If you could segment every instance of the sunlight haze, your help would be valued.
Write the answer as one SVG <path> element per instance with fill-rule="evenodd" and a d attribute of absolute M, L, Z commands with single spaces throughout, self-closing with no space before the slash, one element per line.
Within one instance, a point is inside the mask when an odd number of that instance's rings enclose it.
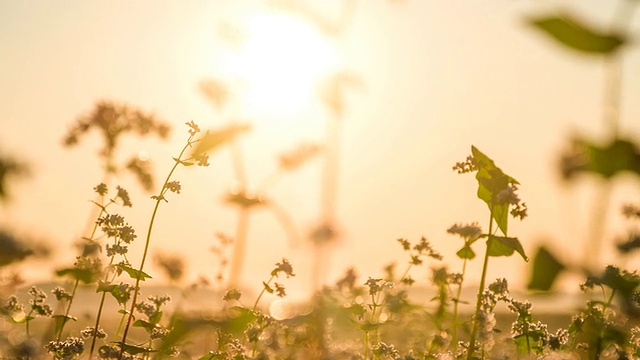
<path fill-rule="evenodd" d="M 414 243 L 426 236 L 454 270 L 461 240 L 445 231 L 455 223 L 488 222 L 487 206 L 476 198 L 477 183 L 471 174 L 457 175 L 451 166 L 467 158 L 473 144 L 496 161 L 496 165 L 520 182 L 519 194 L 530 210 L 523 222 L 511 219 L 509 233 L 519 238 L 530 257 L 540 242 L 578 262 L 585 256 L 576 244 L 583 244 L 591 221 L 595 178 L 562 183 L 558 164 L 561 151 L 569 146 L 572 134 L 603 140 L 604 60 L 597 56 L 584 56 L 555 44 L 527 24 L 527 17 L 567 9 L 603 28 L 612 17 L 613 6 L 603 1 L 355 1 L 353 9 L 338 1 L 241 1 L 119 2 L 97 1 L 2 1 L 0 5 L 0 151 L 26 161 L 32 175 L 11 186 L 11 202 L 0 207 L 2 225 L 55 246 L 51 262 L 22 265 L 26 277 L 51 281 L 55 269 L 71 264 L 78 250 L 72 245 L 81 238 L 92 209 L 93 189 L 103 178 L 97 155 L 103 140 L 91 132 L 74 147 L 64 148 L 63 137 L 79 116 L 90 113 L 99 100 L 122 102 L 155 115 L 173 127 L 169 139 L 127 137 L 117 155 L 123 160 L 133 155 L 152 162 L 157 184 L 163 180 L 188 135 L 185 123 L 192 120 L 203 129 L 215 129 L 230 124 L 249 123 L 252 129 L 235 143 L 246 169 L 246 188 L 274 201 L 294 228 L 283 227 L 282 216 L 264 207 L 250 211 L 242 286 L 258 288 L 277 262 L 289 258 L 296 274 L 292 295 L 301 297 L 310 292 L 314 252 L 308 235 L 322 220 L 325 162 L 318 156 L 294 171 L 277 175 L 278 156 L 302 144 L 322 144 L 332 123 L 338 128 L 334 219 L 339 236 L 324 259 L 327 284 L 354 266 L 364 283 L 367 276 L 382 276 L 385 265 L 409 261 L 395 239 L 406 238 Z M 170 194 L 159 210 L 152 238 L 152 253 L 181 253 L 187 260 L 189 283 L 204 275 L 213 282 L 218 260 L 210 249 L 217 244 L 216 233 L 234 235 L 238 215 L 237 208 L 223 202 L 227 193 L 238 186 L 232 159 L 233 147 L 225 146 L 211 154 L 209 167 L 178 168 L 174 176 L 182 185 L 181 194 Z M 636 41 L 624 51 L 620 129 L 626 137 L 637 139 L 640 114 L 640 54 Z M 139 234 L 128 256 L 137 267 L 153 205 L 149 197 L 130 174 L 119 174 L 110 186 L 123 185 L 132 196 L 133 207 L 120 211 Z M 526 285 L 528 264 L 517 256 L 492 260 L 489 276 L 508 273 L 515 287 Z M 618 177 L 608 206 L 614 209 L 639 198 L 637 177 Z M 216 107 L 200 90 L 208 80 L 228 86 L 226 106 Z M 434 262 L 415 271 L 414 279 L 426 285 Z M 609 224 L 626 224 L 618 211 L 610 210 Z M 480 260 L 470 263 L 469 277 L 479 276 Z M 602 263 L 617 256 L 608 246 L 602 253 Z M 337 91 L 327 79 L 344 82 Z M 607 228 L 608 242 L 619 234 Z M 637 16 L 631 27 L 640 28 Z"/>

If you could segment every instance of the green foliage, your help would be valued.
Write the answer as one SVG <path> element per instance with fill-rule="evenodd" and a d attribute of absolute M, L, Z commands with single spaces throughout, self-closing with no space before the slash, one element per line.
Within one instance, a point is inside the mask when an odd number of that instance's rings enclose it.
<path fill-rule="evenodd" d="M 634 142 L 627 140 L 617 138 L 603 145 L 598 145 L 584 139 L 575 139 L 569 152 L 565 153 L 562 159 L 562 172 L 565 178 L 571 178 L 575 175 L 583 173 L 590 173 L 600 175 L 606 179 L 610 179 L 619 174 L 625 172 L 629 172 L 640 176 L 640 150 Z"/>
<path fill-rule="evenodd" d="M 551 252 L 544 247 L 540 247 L 534 257 L 530 280 L 527 286 L 528 289 L 533 290 L 538 290 L 547 291 L 551 289 L 557 278 L 566 268 Z"/>
<path fill-rule="evenodd" d="M 144 281 L 147 279 L 153 278 L 151 276 L 143 271 L 131 268 L 131 267 L 121 264 L 116 264 L 115 267 L 123 271 L 129 275 L 132 279 L 140 281 Z"/>
<path fill-rule="evenodd" d="M 547 16 L 529 19 L 529 23 L 557 42 L 568 48 L 585 53 L 594 54 L 608 54 L 614 52 L 621 46 L 626 43 L 626 39 L 621 35 L 602 32 L 591 27 L 572 16 L 566 14 L 561 16 Z"/>
<path fill-rule="evenodd" d="M 504 256 L 511 256 L 515 252 L 521 255 L 522 258 L 526 261 L 528 261 L 528 257 L 526 256 L 523 248 L 521 244 L 517 238 L 505 237 L 500 236 L 488 235 L 487 245 L 487 249 L 489 256 L 497 257 Z"/>
<path fill-rule="evenodd" d="M 493 217 L 501 231 L 506 235 L 508 226 L 509 203 L 499 199 L 500 195 L 509 190 L 510 185 L 515 185 L 519 184 L 516 180 L 506 174 L 499 168 L 495 166 L 494 161 L 481 152 L 473 145 L 472 150 L 473 161 L 477 169 L 476 176 L 478 183 L 477 197 L 486 203 Z"/>

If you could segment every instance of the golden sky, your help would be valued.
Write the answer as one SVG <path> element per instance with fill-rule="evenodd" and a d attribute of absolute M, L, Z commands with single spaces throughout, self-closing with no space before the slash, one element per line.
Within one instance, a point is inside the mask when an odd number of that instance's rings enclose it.
<path fill-rule="evenodd" d="M 602 120 L 604 61 L 598 56 L 586 57 L 552 43 L 524 21 L 530 15 L 568 9 L 601 26 L 608 24 L 613 8 L 601 1 L 355 1 L 354 12 L 337 36 L 326 36 L 306 17 L 268 6 L 264 0 L 155 2 L 67 1 L 3 1 L 0 5 L 0 150 L 21 157 L 31 165 L 33 176 L 14 188 L 12 203 L 2 208 L 2 225 L 57 243 L 55 267 L 71 263 L 75 254 L 71 244 L 80 237 L 91 208 L 92 189 L 102 177 L 96 158 L 97 137 L 84 138 L 77 148 L 63 149 L 62 139 L 69 126 L 99 100 L 121 101 L 153 113 L 174 126 L 170 142 L 131 139 L 124 144 L 123 154 L 148 152 L 160 179 L 167 172 L 186 135 L 185 121 L 193 120 L 203 128 L 216 128 L 235 118 L 250 121 L 253 129 L 241 141 L 250 189 L 255 188 L 277 168 L 277 155 L 302 141 L 321 142 L 331 114 L 316 96 L 315 81 L 332 71 L 349 73 L 359 81 L 346 91 L 346 108 L 340 123 L 340 150 L 336 210 L 341 236 L 328 261 L 328 278 L 334 279 L 353 264 L 362 277 L 379 276 L 387 263 L 407 261 L 395 240 L 401 236 L 414 241 L 425 235 L 444 255 L 453 270 L 460 264 L 454 256 L 462 241 L 445 232 L 453 223 L 487 222 L 487 206 L 475 197 L 475 178 L 455 174 L 450 166 L 468 156 L 472 143 L 495 160 L 498 166 L 522 183 L 520 193 L 531 215 L 521 223 L 513 221 L 509 235 L 519 237 L 530 254 L 542 240 L 575 259 L 580 259 L 590 211 L 592 180 L 569 186 L 558 183 L 557 158 L 573 132 L 597 138 L 605 132 Z M 220 200 L 234 185 L 229 150 L 224 148 L 213 156 L 209 168 L 180 169 L 176 175 L 184 190 L 161 207 L 151 251 L 179 252 L 189 259 L 190 277 L 215 274 L 215 258 L 210 251 L 217 232 L 234 233 L 237 212 Z M 257 209 L 251 216 L 244 284 L 260 284 L 275 263 L 288 257 L 299 275 L 295 280 L 304 293 L 314 253 L 307 242 L 293 244 L 271 212 Z M 268 192 L 290 215 L 300 234 L 306 234 L 320 219 L 322 160 L 317 158 L 297 171 L 283 176 Z M 624 53 L 621 124 L 624 135 L 637 136 L 640 108 L 633 100 L 640 96 L 640 52 L 635 44 Z M 122 212 L 143 239 L 153 203 L 126 175 L 116 180 L 131 191 L 135 206 Z M 214 110 L 197 88 L 206 79 L 222 79 L 233 84 L 237 92 L 231 106 L 222 112 Z M 312 6 L 313 14 L 332 24 L 340 23 L 342 1 L 319 3 L 302 0 L 276 2 Z M 512 282 L 524 282 L 526 266 L 519 257 L 492 260 L 490 277 L 501 275 L 509 267 Z M 637 181 L 623 178 L 613 195 L 612 209 L 638 198 Z M 140 238 L 130 251 L 136 265 L 143 245 Z M 417 270 L 414 277 L 425 282 L 429 272 L 425 268 Z"/>

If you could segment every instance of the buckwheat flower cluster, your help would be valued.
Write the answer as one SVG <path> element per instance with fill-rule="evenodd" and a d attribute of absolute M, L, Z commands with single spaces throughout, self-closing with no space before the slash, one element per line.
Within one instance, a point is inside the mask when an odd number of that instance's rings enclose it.
<path fill-rule="evenodd" d="M 149 296 L 147 300 L 136 304 L 136 309 L 140 312 L 145 314 L 149 318 L 151 318 L 158 314 L 162 306 L 167 303 L 171 300 L 170 296 L 166 295 L 162 296 Z"/>
<path fill-rule="evenodd" d="M 108 237 L 116 239 L 128 244 L 132 242 L 137 236 L 134 229 L 129 225 L 125 222 L 123 217 L 119 215 L 115 214 L 110 214 L 102 217 L 97 220 L 97 224 L 102 227 L 102 229 Z"/>
<path fill-rule="evenodd" d="M 165 337 L 169 332 L 170 331 L 168 329 L 160 328 L 155 327 L 157 328 L 153 328 L 150 334 L 150 339 L 160 339 Z"/>
<path fill-rule="evenodd" d="M 478 169 L 477 165 L 473 156 L 468 156 L 464 162 L 456 162 L 452 169 L 458 173 L 459 174 L 461 174 L 473 172 L 478 170 Z"/>
<path fill-rule="evenodd" d="M 369 294 L 371 295 L 375 295 L 380 292 L 384 289 L 387 288 L 391 288 L 393 287 L 393 283 L 386 281 L 382 279 L 376 279 L 369 277 L 369 278 L 365 283 L 365 285 L 369 287 Z"/>
<path fill-rule="evenodd" d="M 120 349 L 113 345 L 103 345 L 98 350 L 98 357 L 102 359 L 112 359 L 131 360 L 135 360 L 134 356 L 120 350 Z"/>
<path fill-rule="evenodd" d="M 419 253 L 418 254 L 427 256 L 437 260 L 442 260 L 442 255 L 440 254 L 436 251 L 434 249 L 430 243 L 425 237 L 421 237 L 421 238 L 420 242 L 415 245 L 414 246 L 414 250 Z"/>
<path fill-rule="evenodd" d="M 94 191 L 100 195 L 103 196 L 107 194 L 108 192 L 108 188 L 106 184 L 102 183 L 101 183 L 94 187 Z"/>
<path fill-rule="evenodd" d="M 477 341 L 481 344 L 484 351 L 490 351 L 495 344 L 494 333 L 494 328 L 496 324 L 496 320 L 495 315 L 492 311 L 487 311 L 486 310 L 478 312 L 478 334 Z"/>
<path fill-rule="evenodd" d="M 67 301 L 71 299 L 72 298 L 72 294 L 67 291 L 63 288 L 59 286 L 56 286 L 52 291 L 52 292 L 57 300 L 58 301 L 66 300 Z"/>
<path fill-rule="evenodd" d="M 7 299 L 7 301 L 0 309 L 0 315 L 5 316 L 9 319 L 14 319 L 19 314 L 24 314 L 24 305 L 20 304 L 16 296 L 12 296 Z"/>
<path fill-rule="evenodd" d="M 395 349 L 394 345 L 388 345 L 383 342 L 379 342 L 373 346 L 372 352 L 377 358 L 382 359 L 389 359 L 394 360 L 399 357 L 399 352 Z"/>
<path fill-rule="evenodd" d="M 564 329 L 558 329 L 555 334 L 546 333 L 548 334 L 545 338 L 545 345 L 548 345 L 551 350 L 559 350 L 563 346 L 568 343 L 569 339 L 569 334 L 568 330 Z"/>
<path fill-rule="evenodd" d="M 488 286 L 489 290 L 496 295 L 501 299 L 507 297 L 508 293 L 509 293 L 507 280 L 504 278 L 500 278 L 502 279 L 496 279 L 496 281 Z"/>
<path fill-rule="evenodd" d="M 288 279 L 288 277 L 296 276 L 294 275 L 291 264 L 286 259 L 282 259 L 282 263 L 277 263 L 273 271 L 272 269 L 271 275 L 274 276 L 278 277 L 279 272 L 280 273 L 284 273 Z"/>
<path fill-rule="evenodd" d="M 234 288 L 227 291 L 224 296 L 223 299 L 225 301 L 239 300 L 240 299 L 242 294 L 240 290 Z"/>
<path fill-rule="evenodd" d="M 520 198 L 516 193 L 518 189 L 516 183 L 510 183 L 506 188 L 498 193 L 497 198 L 498 203 L 513 206 L 509 213 L 515 218 L 522 220 L 527 216 L 527 208 L 526 203 L 521 202 Z"/>
<path fill-rule="evenodd" d="M 47 297 L 45 293 L 41 290 L 33 286 L 27 293 L 33 297 L 29 302 L 32 312 L 36 314 L 37 316 L 48 317 L 52 316 L 53 312 L 52 308 L 48 304 L 44 304 L 44 301 Z"/>
<path fill-rule="evenodd" d="M 481 235 L 482 231 L 481 227 L 476 222 L 468 224 L 455 224 L 450 227 L 447 232 L 454 235 L 457 235 L 466 240 L 471 239 L 475 239 Z"/>
<path fill-rule="evenodd" d="M 118 244 L 108 244 L 105 246 L 107 258 L 108 257 L 112 257 L 116 255 L 124 255 L 128 252 L 128 248 L 129 247 Z"/>
<path fill-rule="evenodd" d="M 180 194 L 181 188 L 179 181 L 171 181 L 166 184 L 166 188 L 170 191 L 175 193 Z"/>
<path fill-rule="evenodd" d="M 99 329 L 95 329 L 94 327 L 87 327 L 83 330 L 81 330 L 81 334 L 84 339 L 89 338 L 94 336 L 95 333 L 96 338 L 100 339 L 104 339 L 107 337 L 107 333 L 102 329 L 98 328 Z"/>
<path fill-rule="evenodd" d="M 78 256 L 75 261 L 74 266 L 78 269 L 91 275 L 86 278 L 91 277 L 93 282 L 102 272 L 103 267 L 101 259 L 96 257 Z"/>
<path fill-rule="evenodd" d="M 116 190 L 117 188 L 117 193 L 116 198 L 120 198 L 122 202 L 122 205 L 126 207 L 132 207 L 132 203 L 130 199 L 130 197 L 127 190 L 117 185 Z"/>
<path fill-rule="evenodd" d="M 122 282 L 115 286 L 111 293 L 120 305 L 124 305 L 130 300 L 132 292 L 133 292 L 135 287 L 130 284 Z"/>
<path fill-rule="evenodd" d="M 188 131 L 191 136 L 194 136 L 201 131 L 199 127 L 194 121 L 190 121 L 190 122 L 185 123 L 189 128 L 189 130 Z"/>
<path fill-rule="evenodd" d="M 71 337 L 63 341 L 52 341 L 45 345 L 45 348 L 48 353 L 52 354 L 53 358 L 59 360 L 70 360 L 74 359 L 83 353 L 84 349 L 84 341 L 80 338 L 75 337 Z"/>

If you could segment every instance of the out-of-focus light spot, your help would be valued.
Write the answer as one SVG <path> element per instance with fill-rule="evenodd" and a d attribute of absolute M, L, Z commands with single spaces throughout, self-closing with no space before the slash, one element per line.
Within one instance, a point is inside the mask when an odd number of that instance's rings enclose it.
<path fill-rule="evenodd" d="M 335 71 L 338 63 L 337 52 L 320 31 L 311 24 L 289 14 L 267 13 L 246 18 L 244 26 L 247 36 L 242 47 L 228 62 L 228 72 L 246 84 L 242 100 L 244 106 L 258 113 L 267 112 L 271 115 L 287 115 L 309 106 L 314 100 L 318 83 L 325 76 Z"/>
<path fill-rule="evenodd" d="M 150 156 L 149 152 L 143 150 L 139 152 L 137 156 L 140 161 L 145 161 L 149 160 Z"/>
<path fill-rule="evenodd" d="M 379 321 L 383 323 L 387 321 L 389 317 L 387 313 L 381 313 L 379 317 Z"/>
<path fill-rule="evenodd" d="M 290 315 L 290 309 L 289 305 L 287 301 L 283 299 L 279 299 L 272 301 L 269 307 L 269 312 L 274 319 L 279 320 L 287 319 Z"/>

